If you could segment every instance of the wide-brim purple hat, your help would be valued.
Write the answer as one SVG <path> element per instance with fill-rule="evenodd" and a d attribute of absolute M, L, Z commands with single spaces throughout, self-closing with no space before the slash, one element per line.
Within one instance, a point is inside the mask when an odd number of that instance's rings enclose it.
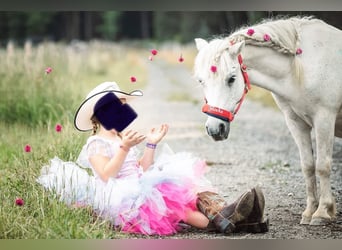
<path fill-rule="evenodd" d="M 89 93 L 85 99 L 76 112 L 74 119 L 74 126 L 80 131 L 88 131 L 93 129 L 93 125 L 91 119 L 94 113 L 94 108 L 97 102 L 105 95 L 110 92 L 114 93 L 118 98 L 126 98 L 128 101 L 136 97 L 143 96 L 143 92 L 140 90 L 134 90 L 128 93 L 121 91 L 119 87 L 116 82 L 105 82 L 100 84 L 91 91 Z"/>

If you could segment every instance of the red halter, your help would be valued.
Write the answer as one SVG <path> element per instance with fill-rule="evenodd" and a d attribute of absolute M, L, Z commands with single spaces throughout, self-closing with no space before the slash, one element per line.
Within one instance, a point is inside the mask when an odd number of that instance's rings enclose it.
<path fill-rule="evenodd" d="M 206 104 L 204 104 L 202 108 L 202 112 L 203 112 L 210 116 L 229 122 L 233 121 L 234 117 L 234 116 L 238 111 L 246 95 L 251 88 L 250 82 L 249 79 L 247 72 L 247 67 L 243 62 L 241 54 L 238 54 L 238 59 L 240 66 L 241 71 L 244 79 L 245 86 L 243 94 L 239 101 L 237 102 L 237 106 L 233 112 L 231 112 L 227 110 L 207 104 L 207 100 L 205 98 Z"/>

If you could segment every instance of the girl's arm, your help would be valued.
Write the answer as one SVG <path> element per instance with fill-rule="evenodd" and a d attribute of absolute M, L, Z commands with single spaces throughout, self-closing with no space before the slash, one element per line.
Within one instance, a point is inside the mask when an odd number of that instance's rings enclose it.
<path fill-rule="evenodd" d="M 147 142 L 146 147 L 144 151 L 144 153 L 140 160 L 140 164 L 145 172 L 154 162 L 154 160 L 155 150 L 156 146 L 166 134 L 168 131 L 168 125 L 164 124 L 163 123 L 158 131 L 154 128 L 152 128 L 150 132 L 147 136 Z"/>
<path fill-rule="evenodd" d="M 110 177 L 115 177 L 120 170 L 124 162 L 128 152 L 129 148 L 124 149 L 123 145 L 118 152 L 111 158 L 107 157 L 97 154 L 89 158 L 91 164 L 96 172 L 100 177 L 103 181 L 107 182 Z"/>
<path fill-rule="evenodd" d="M 96 154 L 90 157 L 89 160 L 94 169 L 103 181 L 107 182 L 110 177 L 115 177 L 120 170 L 126 158 L 128 152 L 131 147 L 139 143 L 145 139 L 145 136 L 137 134 L 137 132 L 133 132 L 131 129 L 122 135 L 122 143 L 117 153 L 111 158 L 98 154 Z"/>

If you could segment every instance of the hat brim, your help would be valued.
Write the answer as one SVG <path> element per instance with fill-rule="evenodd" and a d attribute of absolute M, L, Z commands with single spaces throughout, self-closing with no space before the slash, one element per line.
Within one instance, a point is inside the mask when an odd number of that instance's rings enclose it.
<path fill-rule="evenodd" d="M 93 116 L 93 111 L 94 107 L 98 100 L 102 97 L 107 93 L 111 92 L 115 94 L 118 98 L 125 98 L 128 100 L 130 100 L 137 97 L 143 96 L 143 92 L 139 90 L 135 90 L 129 93 L 124 92 L 117 90 L 107 90 L 95 94 L 87 98 L 80 106 L 76 112 L 74 119 L 74 126 L 75 126 L 77 130 L 84 132 L 88 131 L 93 129 L 93 125 L 91 121 L 91 117 Z"/>

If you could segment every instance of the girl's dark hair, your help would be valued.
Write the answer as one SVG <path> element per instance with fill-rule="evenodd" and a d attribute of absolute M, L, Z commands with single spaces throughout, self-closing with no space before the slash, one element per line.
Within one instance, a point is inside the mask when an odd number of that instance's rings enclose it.
<path fill-rule="evenodd" d="M 99 127 L 99 123 L 100 124 L 98 120 L 95 116 L 92 116 L 91 120 L 92 122 L 93 128 L 92 135 L 95 135 L 96 134 Z"/>
<path fill-rule="evenodd" d="M 96 134 L 98 129 L 100 125 L 100 123 L 94 114 L 91 119 L 93 127 L 92 135 L 95 135 Z M 120 138 L 122 139 L 122 137 L 121 133 L 117 133 Z"/>

